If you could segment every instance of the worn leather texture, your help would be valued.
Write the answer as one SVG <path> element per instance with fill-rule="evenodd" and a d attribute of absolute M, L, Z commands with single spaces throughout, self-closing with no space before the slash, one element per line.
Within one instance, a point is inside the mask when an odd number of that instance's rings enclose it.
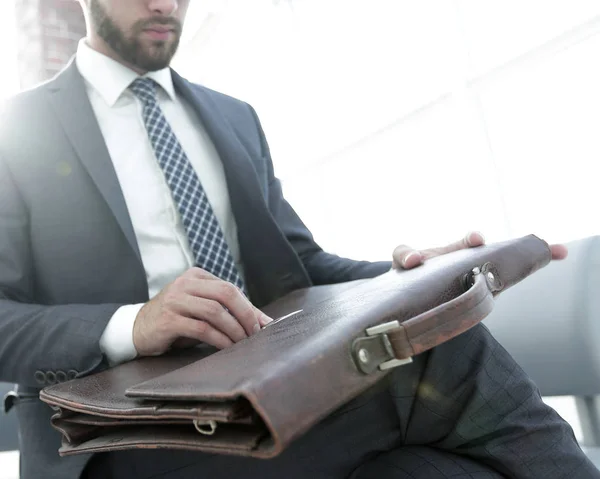
<path fill-rule="evenodd" d="M 518 239 L 456 252 L 429 260 L 423 265 L 408 271 L 391 271 L 373 279 L 328 286 L 318 286 L 295 291 L 262 308 L 270 317 L 279 318 L 257 334 L 221 351 L 205 346 L 157 357 L 141 358 L 102 372 L 49 387 L 41 392 L 40 398 L 57 410 L 51 422 L 63 435 L 62 455 L 136 448 L 173 448 L 268 458 L 277 455 L 294 440 L 329 414 L 382 380 L 388 372 L 376 369 L 366 374 L 360 367 L 355 344 L 365 340 L 367 328 L 395 321 L 401 324 L 387 334 L 393 356 L 400 360 L 425 352 L 477 324 L 491 311 L 494 297 L 549 263 L 551 256 L 548 244 L 531 235 Z M 474 268 L 483 269 L 479 275 L 471 275 Z"/>

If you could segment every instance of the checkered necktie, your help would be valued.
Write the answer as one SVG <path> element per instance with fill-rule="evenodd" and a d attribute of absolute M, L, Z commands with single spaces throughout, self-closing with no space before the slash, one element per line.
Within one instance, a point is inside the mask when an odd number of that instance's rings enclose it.
<path fill-rule="evenodd" d="M 149 78 L 138 78 L 129 87 L 143 104 L 143 117 L 149 138 L 154 150 L 156 158 L 162 169 L 182 219 L 197 265 L 224 280 L 232 283 L 244 290 L 244 285 L 223 234 L 199 179 L 182 147 L 165 117 L 157 101 L 157 83 Z"/>

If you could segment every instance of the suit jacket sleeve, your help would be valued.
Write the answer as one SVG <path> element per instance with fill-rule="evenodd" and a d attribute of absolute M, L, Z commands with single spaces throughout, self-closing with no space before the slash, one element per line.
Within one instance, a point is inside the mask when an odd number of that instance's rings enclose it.
<path fill-rule="evenodd" d="M 0 156 L 0 339 L 0 381 L 12 382 L 35 387 L 44 386 L 35 379 L 35 372 L 62 371 L 66 373 L 74 371 L 79 375 L 84 375 L 104 364 L 104 358 L 100 349 L 99 340 L 109 319 L 121 305 L 114 304 L 53 306 L 30 304 L 35 296 L 34 272 L 35 264 L 29 244 L 29 223 L 27 207 L 16 186 L 6 165 Z"/>
<path fill-rule="evenodd" d="M 325 252 L 315 241 L 312 235 L 293 209 L 283 196 L 280 180 L 275 176 L 269 147 L 263 130 L 257 115 L 251 106 L 250 108 L 258 128 L 262 150 L 262 154 L 268 166 L 268 205 L 271 213 L 301 259 L 313 283 L 317 285 L 324 284 L 331 284 L 374 277 L 384 273 L 391 268 L 392 262 L 378 262 L 356 261 Z"/>

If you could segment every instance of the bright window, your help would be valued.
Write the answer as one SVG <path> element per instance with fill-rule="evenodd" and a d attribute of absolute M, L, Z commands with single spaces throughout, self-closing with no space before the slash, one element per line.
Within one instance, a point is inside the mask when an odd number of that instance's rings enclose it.
<path fill-rule="evenodd" d="M 190 78 L 250 102 L 257 109 L 270 142 L 278 175 L 284 180 L 285 193 L 324 247 L 344 255 L 369 259 L 387 258 L 397 242 L 423 247 L 452 241 L 473 227 L 482 230 L 491 241 L 535 232 L 550 241 L 568 241 L 598 233 L 595 164 L 600 154 L 600 63 L 600 3 L 595 0 L 552 1 L 436 0 L 280 0 L 233 0 L 193 4 L 193 19 L 175 66 Z"/>

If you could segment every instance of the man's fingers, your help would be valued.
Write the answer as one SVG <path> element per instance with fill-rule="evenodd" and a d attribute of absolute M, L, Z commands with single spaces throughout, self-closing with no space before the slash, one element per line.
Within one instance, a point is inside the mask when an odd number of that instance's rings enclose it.
<path fill-rule="evenodd" d="M 232 284 L 224 281 L 207 281 L 192 279 L 188 279 L 185 283 L 185 292 L 198 298 L 212 300 L 218 302 L 222 307 L 226 308 L 229 313 L 242 327 L 248 337 L 260 330 L 262 323 L 267 323 L 271 321 L 266 315 L 252 305 L 239 289 Z"/>
<path fill-rule="evenodd" d="M 485 238 L 483 234 L 477 231 L 475 231 L 467 234 L 465 238 L 467 246 L 470 247 L 474 247 L 481 246 L 485 244 Z"/>
<path fill-rule="evenodd" d="M 264 314 L 262 314 L 259 318 L 259 323 L 262 328 L 274 320 L 268 316 Z"/>
<path fill-rule="evenodd" d="M 568 257 L 568 250 L 566 246 L 561 244 L 556 244 L 554 245 L 550 245 L 550 248 L 552 256 L 552 260 L 562 260 Z"/>
<path fill-rule="evenodd" d="M 201 268 L 197 267 L 192 267 L 183 274 L 186 276 L 200 280 L 220 280 L 220 278 L 205 270 Z"/>
<path fill-rule="evenodd" d="M 392 256 L 393 258 L 393 269 L 409 269 L 413 268 L 422 263 L 423 259 L 420 252 L 408 246 L 404 245 L 399 245 L 394 251 Z"/>
<path fill-rule="evenodd" d="M 470 232 L 460 240 L 443 247 L 426 249 L 421 251 L 422 256 L 426 259 L 464 249 L 480 246 L 485 244 L 485 239 L 481 233 L 477 232 Z"/>
<path fill-rule="evenodd" d="M 188 273 L 193 277 L 200 279 L 204 279 L 222 281 L 221 279 L 207 271 L 197 267 L 189 269 Z M 259 325 L 262 327 L 270 323 L 273 319 L 263 313 L 252 305 L 243 294 L 240 292 L 241 295 L 255 311 L 257 315 Z"/>
<path fill-rule="evenodd" d="M 224 334 L 216 329 L 206 322 L 192 319 L 181 316 L 177 319 L 176 328 L 177 332 L 179 333 L 178 336 L 195 340 L 212 345 L 220 349 L 224 349 L 233 345 L 233 341 Z"/>
<path fill-rule="evenodd" d="M 480 232 L 470 232 L 460 240 L 444 247 L 424 249 L 425 250 L 417 250 L 405 245 L 398 246 L 393 253 L 393 269 L 410 269 L 417 266 L 427 259 L 463 249 L 480 246 L 485 244 L 485 238 Z"/>
<path fill-rule="evenodd" d="M 214 328 L 228 336 L 234 342 L 238 342 L 247 337 L 245 330 L 242 326 L 219 302 L 209 299 L 201 298 L 191 295 L 186 295 L 182 306 L 181 314 L 196 320 L 202 320 L 210 324 Z"/>

